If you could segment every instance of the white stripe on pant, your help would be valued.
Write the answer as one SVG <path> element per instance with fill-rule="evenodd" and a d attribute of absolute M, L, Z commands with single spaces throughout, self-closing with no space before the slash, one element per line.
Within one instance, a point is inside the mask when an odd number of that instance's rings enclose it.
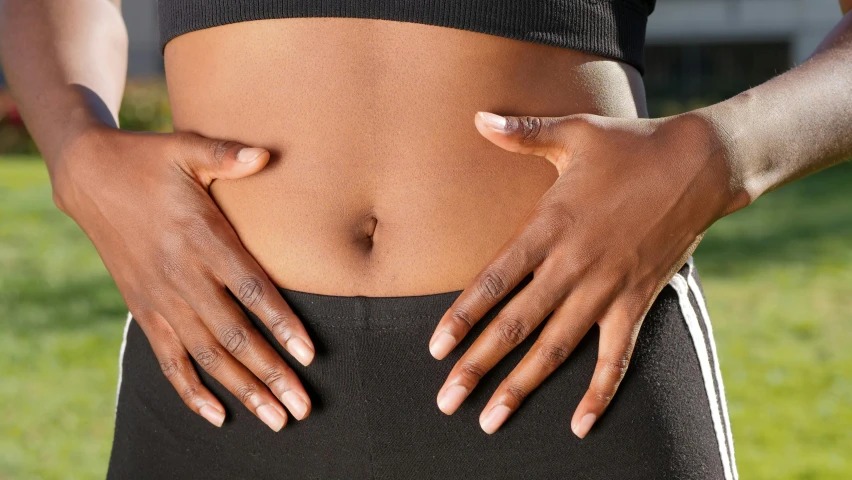
<path fill-rule="evenodd" d="M 128 332 L 132 318 L 132 314 L 128 311 L 122 339 L 122 343 L 120 349 L 118 369 L 118 378 L 116 392 L 115 410 L 117 414 L 118 405 L 123 373 L 123 363 L 127 340 Z"/>
<path fill-rule="evenodd" d="M 704 298 L 693 275 L 693 259 L 689 258 L 686 280 L 678 272 L 669 283 L 678 295 L 679 305 L 697 353 L 707 395 L 726 480 L 738 480 L 738 475 L 733 447 L 733 443 L 728 412 L 716 348 Z M 117 411 L 123 373 L 123 364 L 128 332 L 133 317 L 128 311 L 119 357 L 119 369 L 116 396 L 116 411 Z M 688 297 L 691 290 L 696 301 L 709 338 L 710 352 L 708 353 L 703 333 L 700 327 L 698 317 Z M 712 354 L 713 366 L 709 365 Z M 718 398 L 716 392 L 717 387 L 719 392 Z"/>
<path fill-rule="evenodd" d="M 723 416 L 723 420 L 726 428 L 728 451 L 732 468 L 732 472 L 734 480 L 738 480 L 738 472 L 736 466 L 736 460 L 726 396 L 723 379 L 720 369 L 715 340 L 705 300 L 693 274 L 694 266 L 693 259 L 691 256 L 688 262 L 690 269 L 687 282 L 699 307 L 700 313 L 705 324 L 713 358 L 715 378 L 721 398 L 721 407 Z"/>
<path fill-rule="evenodd" d="M 690 257 L 687 272 L 688 280 L 679 274 L 675 275 L 669 283 L 678 295 L 680 307 L 695 347 L 704 380 L 705 390 L 707 395 L 726 480 L 736 480 L 738 475 L 733 458 L 733 444 L 731 438 L 731 432 L 719 366 L 709 321 L 701 294 L 692 275 L 693 263 Z M 697 301 L 708 333 L 712 352 L 708 352 L 702 331 L 695 311 L 689 298 L 690 288 Z M 710 365 L 710 354 L 712 354 L 715 368 Z M 717 384 L 721 398 L 717 398 L 716 389 Z"/>

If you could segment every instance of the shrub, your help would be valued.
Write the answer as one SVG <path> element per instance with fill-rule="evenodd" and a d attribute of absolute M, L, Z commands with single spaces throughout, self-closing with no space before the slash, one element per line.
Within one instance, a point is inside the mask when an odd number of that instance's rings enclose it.
<path fill-rule="evenodd" d="M 0 91 L 0 154 L 7 153 L 17 153 L 24 154 L 35 153 L 37 150 L 24 125 L 16 106 L 10 94 L 6 91 Z"/>
<path fill-rule="evenodd" d="M 168 132 L 172 130 L 172 121 L 167 89 L 164 80 L 150 80 L 129 82 L 126 87 L 119 115 L 119 122 L 121 127 L 128 130 L 141 131 Z"/>

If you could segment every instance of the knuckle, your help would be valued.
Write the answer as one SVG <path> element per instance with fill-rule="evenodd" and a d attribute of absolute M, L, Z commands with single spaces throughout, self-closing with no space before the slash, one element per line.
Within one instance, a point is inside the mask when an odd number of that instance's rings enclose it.
<path fill-rule="evenodd" d="M 612 400 L 614 396 L 614 390 L 608 389 L 604 390 L 596 389 L 593 394 L 593 399 L 597 402 L 604 405 L 608 405 Z"/>
<path fill-rule="evenodd" d="M 465 308 L 455 308 L 452 312 L 449 318 L 456 326 L 465 331 L 470 330 L 475 323 L 472 316 L 469 311 Z"/>
<path fill-rule="evenodd" d="M 626 372 L 627 374 L 627 367 L 630 363 L 630 359 L 625 355 L 614 358 L 604 358 L 597 361 L 602 363 L 606 371 L 622 378 Z"/>
<path fill-rule="evenodd" d="M 563 363 L 568 357 L 570 353 L 569 349 L 566 347 L 557 343 L 542 343 L 538 351 L 538 356 L 541 363 L 550 368 L 555 368 Z"/>
<path fill-rule="evenodd" d="M 253 383 L 243 383 L 236 387 L 233 393 L 243 404 L 249 404 L 253 397 L 257 395 L 259 390 L 258 386 Z"/>
<path fill-rule="evenodd" d="M 541 118 L 532 116 L 520 116 L 518 120 L 523 142 L 525 143 L 534 141 L 538 138 L 542 128 L 542 122 Z"/>
<path fill-rule="evenodd" d="M 271 333 L 284 344 L 289 340 L 292 335 L 291 329 L 292 321 L 291 317 L 285 314 L 279 314 L 273 314 L 268 322 L 268 327 Z"/>
<path fill-rule="evenodd" d="M 219 348 L 215 346 L 210 345 L 208 346 L 202 346 L 195 349 L 193 355 L 196 360 L 201 367 L 208 371 L 214 370 L 221 364 L 222 354 Z"/>
<path fill-rule="evenodd" d="M 598 360 L 598 367 L 600 368 L 605 379 L 612 381 L 620 381 L 620 379 L 624 377 L 627 371 L 629 363 L 629 358 L 625 355 L 614 358 L 602 358 Z"/>
<path fill-rule="evenodd" d="M 486 298 L 491 301 L 499 300 L 505 293 L 508 283 L 505 278 L 505 275 L 497 271 L 488 271 L 483 276 L 479 284 L 479 292 Z"/>
<path fill-rule="evenodd" d="M 573 130 L 582 130 L 583 133 L 590 132 L 595 129 L 599 129 L 603 126 L 601 122 L 606 120 L 598 116 L 587 113 L 580 113 L 563 117 L 562 121 L 565 125 Z"/>
<path fill-rule="evenodd" d="M 150 318 L 152 317 L 151 312 L 145 308 L 146 302 L 142 299 L 141 295 L 139 295 L 134 291 L 130 291 L 126 293 L 122 292 L 124 297 L 125 302 L 132 317 L 136 322 L 141 324 L 148 323 Z"/>
<path fill-rule="evenodd" d="M 563 229 L 572 227 L 576 225 L 574 210 L 574 206 L 567 202 L 556 200 L 549 200 L 541 203 L 538 207 L 538 212 L 544 217 L 554 224 L 554 226 Z"/>
<path fill-rule="evenodd" d="M 510 398 L 518 403 L 522 403 L 529 393 L 526 389 L 514 384 L 510 384 L 505 386 L 505 394 Z"/>
<path fill-rule="evenodd" d="M 208 153 L 210 157 L 216 164 L 220 164 L 224 159 L 226 155 L 228 150 L 233 144 L 233 142 L 224 141 L 220 140 L 210 140 L 207 146 Z"/>
<path fill-rule="evenodd" d="M 467 379 L 475 383 L 482 379 L 486 372 L 486 371 L 482 366 L 477 363 L 471 361 L 467 361 L 460 365 L 460 371 L 462 375 Z"/>
<path fill-rule="evenodd" d="M 166 378 L 171 379 L 177 376 L 181 370 L 181 362 L 174 358 L 168 358 L 159 362 L 160 367 L 162 372 Z"/>
<path fill-rule="evenodd" d="M 575 210 L 575 206 L 566 202 L 554 200 L 540 203 L 536 208 L 536 227 L 546 239 L 555 240 L 560 240 L 565 239 L 569 236 L 575 234 L 578 228 L 578 218 Z"/>
<path fill-rule="evenodd" d="M 229 325 L 220 333 L 220 342 L 231 354 L 238 355 L 244 351 L 248 343 L 248 333 L 245 328 L 239 325 Z"/>
<path fill-rule="evenodd" d="M 167 240 L 164 245 L 170 251 L 186 251 L 192 249 L 199 249 L 200 247 L 209 248 L 212 241 L 219 238 L 220 213 L 202 203 L 185 204 L 179 209 L 171 213 L 169 233 L 165 235 Z"/>
<path fill-rule="evenodd" d="M 194 399 L 199 396 L 199 388 L 197 384 L 193 383 L 188 385 L 180 390 L 178 393 L 181 399 L 188 405 L 192 406 L 194 403 Z"/>
<path fill-rule="evenodd" d="M 156 264 L 157 272 L 164 278 L 172 282 L 176 282 L 181 279 L 182 271 L 181 265 L 177 262 L 171 259 L 161 255 Z"/>
<path fill-rule="evenodd" d="M 263 383 L 267 385 L 271 385 L 285 378 L 284 372 L 279 368 L 275 366 L 267 366 L 261 373 L 259 377 Z"/>
<path fill-rule="evenodd" d="M 246 307 L 250 309 L 254 306 L 262 301 L 264 296 L 264 287 L 263 283 L 259 278 L 252 276 L 245 276 L 238 283 L 238 298 Z"/>
<path fill-rule="evenodd" d="M 510 347 L 514 347 L 520 344 L 528 335 L 528 328 L 524 322 L 515 318 L 507 318 L 499 323 L 496 332 L 498 340 Z"/>
<path fill-rule="evenodd" d="M 186 234 L 186 242 L 195 242 L 195 245 L 210 245 L 212 239 L 217 239 L 221 238 L 222 229 L 220 228 L 221 224 L 221 213 L 213 209 L 200 204 L 191 209 L 182 221 L 182 227 Z"/>
<path fill-rule="evenodd" d="M 155 264 L 158 271 L 164 278 L 171 280 L 178 280 L 181 276 L 187 264 L 186 258 L 189 247 L 185 230 L 173 230 L 171 232 L 162 234 L 159 240 L 158 249 L 155 254 Z"/>
<path fill-rule="evenodd" d="M 145 294 L 144 298 L 137 300 L 139 306 L 143 307 L 166 306 L 173 308 L 175 301 L 175 291 L 173 286 L 166 284 L 158 279 L 154 279 L 157 281 L 148 281 L 141 284 L 140 286 L 144 287 Z M 175 334 L 167 330 L 162 329 L 162 324 L 158 324 L 154 317 L 150 315 L 142 314 L 142 318 L 137 318 L 134 313 L 134 318 L 140 321 L 140 325 L 143 322 L 153 325 L 158 325 L 158 331 L 160 336 L 164 337 L 168 336 L 171 337 Z M 162 268 L 158 272 L 163 273 Z"/>
<path fill-rule="evenodd" d="M 170 146 L 174 148 L 177 153 L 184 154 L 188 148 L 199 144 L 200 141 L 204 141 L 205 139 L 199 135 L 188 131 L 178 131 L 170 134 L 170 136 L 174 141 L 169 144 Z"/>

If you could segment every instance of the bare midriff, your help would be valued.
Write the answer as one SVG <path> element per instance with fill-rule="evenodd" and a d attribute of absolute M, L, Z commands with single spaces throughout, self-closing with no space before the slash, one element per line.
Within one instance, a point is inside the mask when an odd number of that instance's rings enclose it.
<path fill-rule="evenodd" d="M 274 155 L 265 170 L 237 181 L 214 180 L 210 192 L 248 249 L 279 287 L 328 295 L 407 296 L 463 290 L 511 237 L 557 177 L 556 169 L 544 158 L 506 152 L 480 136 L 473 123 L 477 110 L 509 115 L 561 116 L 580 112 L 623 117 L 643 116 L 645 107 L 641 76 L 626 64 L 585 53 L 462 30 L 394 21 L 340 18 L 296 18 L 244 22 L 191 32 L 173 39 L 165 49 L 165 63 L 175 129 L 266 148 Z"/>

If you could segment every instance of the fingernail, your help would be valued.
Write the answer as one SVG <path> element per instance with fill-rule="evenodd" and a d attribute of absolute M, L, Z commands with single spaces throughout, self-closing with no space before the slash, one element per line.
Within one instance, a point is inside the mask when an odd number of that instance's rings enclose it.
<path fill-rule="evenodd" d="M 454 348 L 457 343 L 456 339 L 448 333 L 443 331 L 441 331 L 430 344 L 430 352 L 435 359 L 442 359 Z"/>
<path fill-rule="evenodd" d="M 299 362 L 305 366 L 308 366 L 311 362 L 314 356 L 314 352 L 301 338 L 293 337 L 286 344 L 287 349 Z"/>
<path fill-rule="evenodd" d="M 265 404 L 257 407 L 256 412 L 259 418 L 274 431 L 277 432 L 281 430 L 285 423 L 285 418 L 272 406 L 268 404 Z"/>
<path fill-rule="evenodd" d="M 583 416 L 576 426 L 573 426 L 572 429 L 576 436 L 582 439 L 586 436 L 596 420 L 596 415 L 592 413 L 588 413 Z"/>
<path fill-rule="evenodd" d="M 292 391 L 287 391 L 282 395 L 281 400 L 297 420 L 302 420 L 307 413 L 308 407 L 305 401 L 296 393 Z"/>
<path fill-rule="evenodd" d="M 456 384 L 449 387 L 440 393 L 437 401 L 440 410 L 445 413 L 448 414 L 455 412 L 468 395 L 469 393 L 468 389 L 461 385 Z"/>
<path fill-rule="evenodd" d="M 497 405 L 490 410 L 490 411 L 480 422 L 481 427 L 486 433 L 491 434 L 495 432 L 505 421 L 508 417 L 510 413 L 509 407 L 502 405 Z"/>
<path fill-rule="evenodd" d="M 222 426 L 225 416 L 225 414 L 213 407 L 209 405 L 205 405 L 200 408 L 199 413 L 212 424 L 218 427 Z"/>
<path fill-rule="evenodd" d="M 241 163 L 248 163 L 252 162 L 260 156 L 265 150 L 265 149 L 253 147 L 252 148 L 246 147 L 240 150 L 237 155 L 237 161 Z"/>
<path fill-rule="evenodd" d="M 501 131 L 505 131 L 507 123 L 506 118 L 498 115 L 486 112 L 479 112 L 480 117 L 485 125 L 495 130 Z"/>

